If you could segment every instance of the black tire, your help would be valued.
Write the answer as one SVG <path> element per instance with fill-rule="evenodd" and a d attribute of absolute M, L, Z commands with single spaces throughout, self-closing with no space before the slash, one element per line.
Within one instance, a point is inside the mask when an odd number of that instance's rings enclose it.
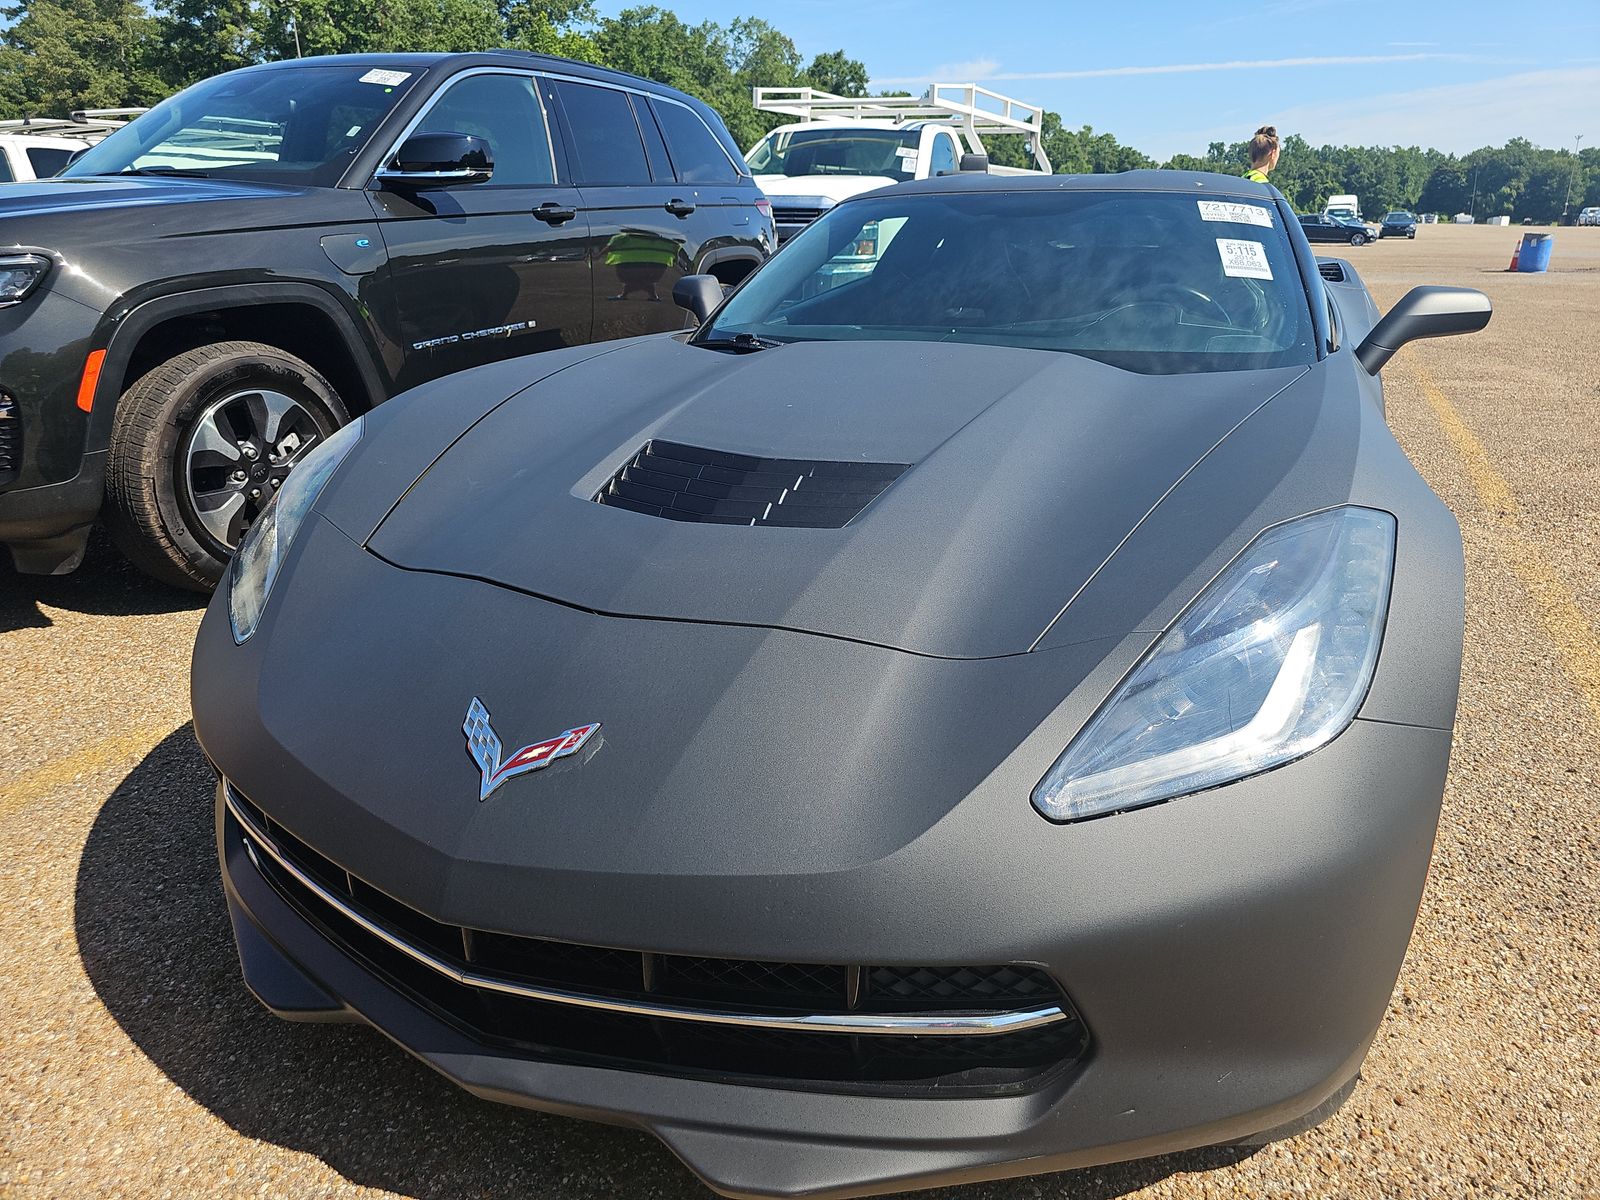
<path fill-rule="evenodd" d="M 238 537 L 303 453 L 351 418 L 333 386 L 307 363 L 281 349 L 257 343 L 230 340 L 203 346 L 172 357 L 139 377 L 120 397 L 112 433 L 107 473 L 106 523 L 121 551 L 140 569 L 165 583 L 207 593 L 219 582 Z M 236 464 L 199 445 L 203 420 L 213 432 L 238 432 Z M 214 497 L 229 489 L 237 493 L 237 506 L 226 519 L 220 516 L 229 505 L 205 507 L 196 497 Z M 258 429 L 253 435 L 250 413 L 258 413 L 279 439 L 269 447 Z M 209 490 L 196 490 L 202 475 Z"/>
<path fill-rule="evenodd" d="M 1362 246 L 1367 240 L 1365 233 L 1356 232 L 1350 235 L 1349 242 L 1350 246 Z"/>

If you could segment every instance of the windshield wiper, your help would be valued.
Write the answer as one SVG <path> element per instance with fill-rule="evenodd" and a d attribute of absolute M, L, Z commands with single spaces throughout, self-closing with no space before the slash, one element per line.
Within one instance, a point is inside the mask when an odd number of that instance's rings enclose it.
<path fill-rule="evenodd" d="M 742 332 L 726 338 L 713 338 L 692 343 L 705 348 L 728 350 L 740 353 L 752 353 L 757 351 L 780 347 L 786 343 L 777 339 L 768 338 L 748 332 Z"/>
<path fill-rule="evenodd" d="M 202 178 L 209 178 L 209 173 L 203 171 L 159 165 L 140 167 L 128 167 L 118 171 L 115 175 L 162 176 L 172 176 Z"/>

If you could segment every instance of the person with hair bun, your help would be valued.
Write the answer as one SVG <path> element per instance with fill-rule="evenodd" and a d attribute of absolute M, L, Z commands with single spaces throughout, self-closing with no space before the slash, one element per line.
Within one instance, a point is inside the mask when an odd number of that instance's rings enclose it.
<path fill-rule="evenodd" d="M 1244 175 L 1246 179 L 1261 183 L 1267 183 L 1269 174 L 1278 163 L 1280 148 L 1279 138 L 1275 127 L 1269 125 L 1258 128 L 1248 145 L 1251 167 Z"/>

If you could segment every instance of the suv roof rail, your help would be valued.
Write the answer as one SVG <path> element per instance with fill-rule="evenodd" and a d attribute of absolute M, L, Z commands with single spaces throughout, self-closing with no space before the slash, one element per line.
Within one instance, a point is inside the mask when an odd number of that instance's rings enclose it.
<path fill-rule="evenodd" d="M 130 120 L 149 109 L 140 108 L 73 110 L 67 118 L 51 117 L 29 117 L 0 121 L 0 133 L 73 137 L 97 140 L 120 128 Z"/>
<path fill-rule="evenodd" d="M 980 134 L 1020 134 L 1027 137 L 1029 151 L 1041 172 L 1052 172 L 1042 141 L 1043 109 L 972 83 L 934 83 L 919 97 L 846 97 L 808 87 L 753 87 L 751 100 L 757 110 L 796 117 L 805 122 L 844 120 L 934 121 L 955 125 L 964 131 L 974 152 L 984 153 Z"/>

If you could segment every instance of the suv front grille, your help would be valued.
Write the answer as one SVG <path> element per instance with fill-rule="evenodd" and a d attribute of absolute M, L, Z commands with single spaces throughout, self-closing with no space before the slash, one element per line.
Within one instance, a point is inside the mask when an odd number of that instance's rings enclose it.
<path fill-rule="evenodd" d="M 17 478 L 21 468 L 23 431 L 19 407 L 14 397 L 0 390 L 0 485 L 9 484 Z"/>
<path fill-rule="evenodd" d="M 642 447 L 593 498 L 598 503 L 678 521 L 756 526 L 839 528 L 849 522 L 907 469 L 907 464 L 773 459 L 689 446 L 656 439 Z"/>
<path fill-rule="evenodd" d="M 486 932 L 438 923 L 356 879 L 269 819 L 261 810 L 230 789 L 227 821 L 242 837 L 255 865 L 289 902 L 347 952 L 477 1041 L 541 1058 L 591 1062 L 678 1075 L 724 1077 L 830 1090 L 971 1091 L 990 1093 L 1030 1088 L 1046 1073 L 1080 1060 L 1088 1050 L 1088 1033 L 1053 977 L 1030 965 L 898 967 L 791 963 L 655 954 Z M 871 1029 L 850 1033 L 793 1028 L 792 1017 L 822 1012 L 893 1021 L 919 1015 L 938 1023 L 977 1013 L 1042 1018 L 1015 1031 L 968 1036 L 891 1034 Z M 615 1006 L 691 1006 L 711 1019 L 695 1020 L 586 1007 L 584 996 Z M 462 981 L 463 974 L 554 990 L 573 1003 L 514 994 Z M 393 945 L 395 939 L 424 950 L 443 965 L 432 969 Z M 298 871 L 336 898 L 338 907 L 296 876 Z M 351 911 L 389 934 L 386 939 L 350 916 Z"/>

